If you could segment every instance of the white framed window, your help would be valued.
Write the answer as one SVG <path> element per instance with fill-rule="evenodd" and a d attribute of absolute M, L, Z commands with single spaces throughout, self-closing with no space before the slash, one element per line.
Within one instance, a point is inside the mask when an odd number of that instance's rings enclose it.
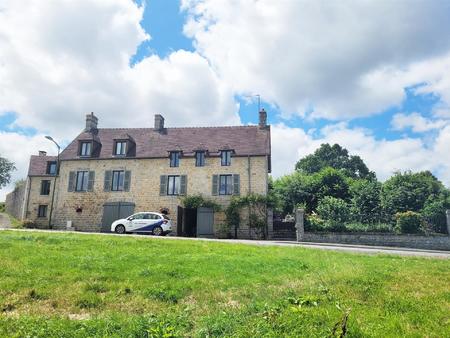
<path fill-rule="evenodd" d="M 233 175 L 220 175 L 219 178 L 219 195 L 229 195 L 233 194 Z"/>
<path fill-rule="evenodd" d="M 116 141 L 115 143 L 115 147 L 114 154 L 120 156 L 125 156 L 127 151 L 127 142 L 125 141 Z"/>
<path fill-rule="evenodd" d="M 221 151 L 221 165 L 224 166 L 230 166 L 231 164 L 231 155 L 232 151 L 230 150 L 223 150 L 225 151 Z"/>
<path fill-rule="evenodd" d="M 171 175 L 166 179 L 168 179 L 167 186 L 167 195 L 179 195 L 180 191 L 180 176 L 178 175 Z"/>
<path fill-rule="evenodd" d="M 92 142 L 81 142 L 80 145 L 80 156 L 88 157 L 91 156 L 92 152 Z"/>

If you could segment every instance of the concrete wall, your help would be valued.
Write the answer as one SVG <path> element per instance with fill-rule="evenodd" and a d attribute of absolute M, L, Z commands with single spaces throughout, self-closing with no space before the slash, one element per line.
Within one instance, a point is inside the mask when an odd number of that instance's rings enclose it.
<path fill-rule="evenodd" d="M 163 207 L 168 207 L 172 221 L 175 226 L 174 233 L 176 233 L 177 207 L 180 203 L 180 198 L 176 196 L 159 196 L 160 180 L 160 175 L 187 175 L 187 195 L 201 194 L 205 197 L 213 200 L 225 207 L 232 196 L 212 196 L 212 174 L 240 174 L 240 195 L 246 195 L 249 191 L 249 184 L 252 193 L 267 194 L 268 185 L 267 160 L 266 156 L 250 157 L 250 175 L 248 175 L 249 163 L 249 157 L 233 157 L 231 166 L 221 166 L 219 157 L 206 157 L 206 165 L 202 167 L 195 167 L 195 158 L 181 158 L 179 167 L 173 168 L 169 167 L 169 159 L 145 159 L 77 160 L 61 162 L 60 176 L 57 181 L 53 222 L 56 228 L 64 228 L 68 220 L 72 221 L 75 229 L 86 231 L 100 231 L 104 203 L 122 201 L 135 203 L 137 211 L 156 211 Z M 104 192 L 104 178 L 106 170 L 131 170 L 131 179 L 130 192 Z M 92 192 L 68 192 L 69 171 L 79 171 L 80 170 L 95 171 L 95 177 L 94 188 Z M 224 213 L 216 213 L 215 222 L 224 222 Z M 77 212 L 76 208 L 81 208 L 82 212 Z"/>
<path fill-rule="evenodd" d="M 26 182 L 22 182 L 24 183 L 17 185 L 13 191 L 6 195 L 5 204 L 6 212 L 11 215 L 15 218 L 21 220 L 22 218 L 24 202 L 26 190 Z"/>
<path fill-rule="evenodd" d="M 450 237 L 445 235 L 432 235 L 428 236 L 403 234 L 402 235 L 386 234 L 371 234 L 365 233 L 361 234 L 337 233 L 311 233 L 305 232 L 301 240 L 304 242 L 330 243 L 353 244 L 363 245 L 384 246 L 401 247 L 438 250 L 450 250 Z"/>

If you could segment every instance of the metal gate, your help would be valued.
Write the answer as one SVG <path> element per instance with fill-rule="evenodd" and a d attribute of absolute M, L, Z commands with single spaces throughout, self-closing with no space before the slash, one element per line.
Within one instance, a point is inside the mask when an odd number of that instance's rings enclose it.
<path fill-rule="evenodd" d="M 102 226 L 101 232 L 111 232 L 111 225 L 114 221 L 119 219 L 128 217 L 134 213 L 135 204 L 130 202 L 108 202 L 103 205 L 103 209 Z"/>
<path fill-rule="evenodd" d="M 208 237 L 213 238 L 214 236 L 214 231 L 213 227 L 214 221 L 214 212 L 212 208 L 208 208 L 200 207 L 197 210 L 197 237 Z"/>

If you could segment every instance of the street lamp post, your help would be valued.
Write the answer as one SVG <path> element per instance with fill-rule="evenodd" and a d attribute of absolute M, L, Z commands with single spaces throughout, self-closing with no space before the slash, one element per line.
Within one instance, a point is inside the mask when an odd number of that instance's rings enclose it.
<path fill-rule="evenodd" d="M 51 203 L 49 217 L 49 221 L 48 225 L 51 230 L 52 228 L 52 223 L 51 225 L 53 210 L 54 200 L 56 184 L 56 180 L 59 175 L 59 164 L 60 148 L 59 144 L 50 136 L 45 136 L 45 138 L 53 142 L 56 146 L 58 151 L 57 154 L 56 170 L 54 179 L 53 183 L 53 187 Z"/>

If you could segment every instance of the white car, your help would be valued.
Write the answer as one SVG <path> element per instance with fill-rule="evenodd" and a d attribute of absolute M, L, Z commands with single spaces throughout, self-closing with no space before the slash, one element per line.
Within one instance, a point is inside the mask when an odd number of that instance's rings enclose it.
<path fill-rule="evenodd" d="M 170 220 L 167 216 L 160 213 L 150 212 L 140 212 L 130 216 L 125 219 L 119 219 L 112 223 L 111 227 L 111 231 L 119 234 L 123 234 L 129 232 L 148 232 L 156 236 L 160 236 L 168 234 L 172 231 L 172 225 Z"/>

